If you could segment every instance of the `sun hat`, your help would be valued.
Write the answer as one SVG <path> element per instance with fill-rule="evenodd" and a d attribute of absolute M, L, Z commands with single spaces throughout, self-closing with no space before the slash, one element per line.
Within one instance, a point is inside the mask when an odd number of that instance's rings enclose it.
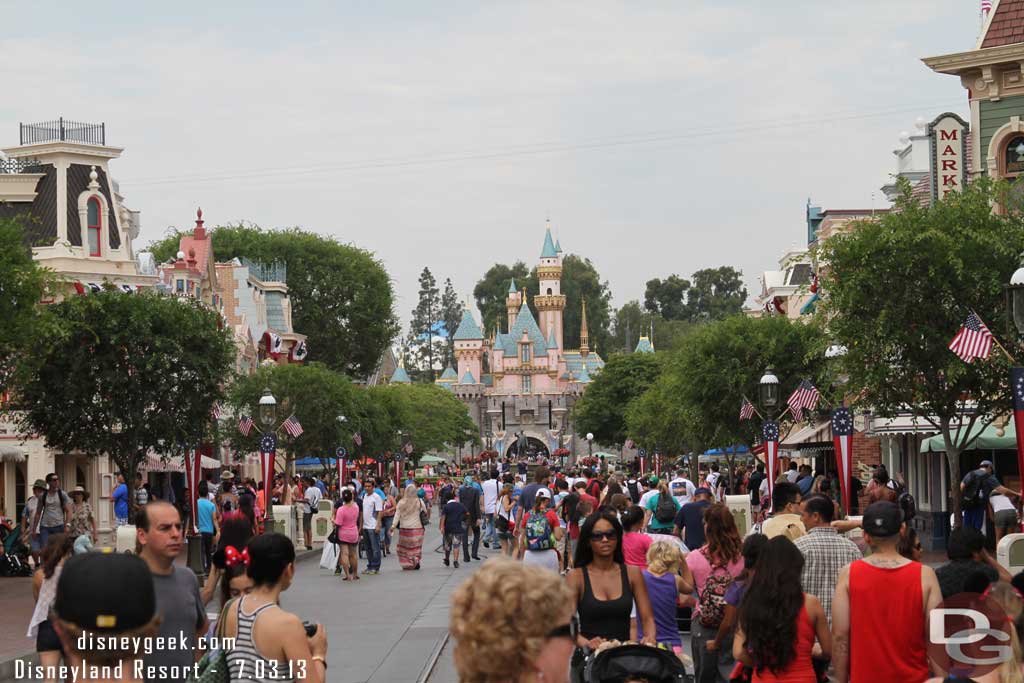
<path fill-rule="evenodd" d="M 73 488 L 71 492 L 72 494 L 79 493 L 83 494 L 83 496 L 86 492 L 84 488 L 80 485 L 78 485 Z"/>
<path fill-rule="evenodd" d="M 224 470 L 219 477 L 223 480 L 230 480 L 234 478 L 234 473 L 229 470 Z"/>
<path fill-rule="evenodd" d="M 39 488 L 44 489 L 48 488 L 46 482 L 42 479 L 37 479 L 33 484 L 32 488 L 34 489 Z"/>

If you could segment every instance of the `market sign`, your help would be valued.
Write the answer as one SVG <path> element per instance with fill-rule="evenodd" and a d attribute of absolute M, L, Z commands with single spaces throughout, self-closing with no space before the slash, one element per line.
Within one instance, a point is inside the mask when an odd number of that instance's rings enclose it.
<path fill-rule="evenodd" d="M 965 137 L 968 131 L 968 124 L 954 113 L 945 113 L 936 118 L 927 128 L 930 141 L 931 157 L 931 186 L 933 203 L 944 197 L 950 192 L 960 192 L 966 181 L 966 154 Z"/>

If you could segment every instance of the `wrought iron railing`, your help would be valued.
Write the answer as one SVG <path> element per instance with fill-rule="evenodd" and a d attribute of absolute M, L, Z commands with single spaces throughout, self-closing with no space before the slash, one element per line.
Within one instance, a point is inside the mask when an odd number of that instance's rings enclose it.
<path fill-rule="evenodd" d="M 5 174 L 34 173 L 42 173 L 46 171 L 44 167 L 37 159 L 15 158 L 0 158 L 0 173 Z"/>
<path fill-rule="evenodd" d="M 245 258 L 241 259 L 242 264 L 248 267 L 250 273 L 263 282 L 272 282 L 287 283 L 287 270 L 286 263 L 277 261 L 270 263 L 255 262 Z"/>
<path fill-rule="evenodd" d="M 105 123 L 95 124 L 66 120 L 61 117 L 57 120 L 26 124 L 20 123 L 20 145 L 59 141 L 68 141 L 88 144 L 105 145 Z"/>

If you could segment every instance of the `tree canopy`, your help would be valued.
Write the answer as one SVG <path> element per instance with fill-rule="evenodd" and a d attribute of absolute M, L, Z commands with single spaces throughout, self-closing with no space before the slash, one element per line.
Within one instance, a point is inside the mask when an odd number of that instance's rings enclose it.
<path fill-rule="evenodd" d="M 40 321 L 37 306 L 46 288 L 48 280 L 47 274 L 33 259 L 30 247 L 26 245 L 23 226 L 16 219 L 0 219 L 0 321 L 0 349 L 4 349 L 0 357 L 0 393 L 4 390 L 20 352 L 31 347 L 33 333 Z"/>
<path fill-rule="evenodd" d="M 625 417 L 628 404 L 646 390 L 657 379 L 660 368 L 659 358 L 652 354 L 631 353 L 627 354 L 616 353 L 608 358 L 604 367 L 588 386 L 586 391 L 575 407 L 576 428 L 581 433 L 592 432 L 599 443 L 610 444 L 623 444 L 629 435 Z"/>
<path fill-rule="evenodd" d="M 702 322 L 716 320 L 740 313 L 748 293 L 742 282 L 742 272 L 728 266 L 698 270 L 688 279 L 673 274 L 663 280 L 656 278 L 649 280 L 646 285 L 644 306 L 649 312 L 658 314 L 666 320 L 682 320 L 692 322 Z"/>
<path fill-rule="evenodd" d="M 473 292 L 477 307 L 482 317 L 485 334 L 489 334 L 499 324 L 504 331 L 508 331 L 506 302 L 510 283 L 514 278 L 518 292 L 529 285 L 527 281 L 530 272 L 523 262 L 519 261 L 510 266 L 502 264 L 494 264 L 475 285 Z M 537 292 L 537 286 L 534 282 L 533 293 Z"/>
<path fill-rule="evenodd" d="M 289 294 L 292 304 L 292 320 L 295 330 L 308 336 L 309 360 L 321 362 L 333 369 L 358 377 L 367 376 L 375 370 L 382 355 L 400 329 L 393 309 L 394 299 L 392 283 L 382 264 L 369 252 L 324 236 L 296 228 L 285 230 L 266 230 L 256 226 L 239 224 L 213 228 L 211 235 L 215 256 L 220 262 L 238 257 L 266 263 L 277 261 L 286 263 Z M 158 262 L 172 258 L 177 251 L 181 232 L 176 232 L 149 246 Z"/>

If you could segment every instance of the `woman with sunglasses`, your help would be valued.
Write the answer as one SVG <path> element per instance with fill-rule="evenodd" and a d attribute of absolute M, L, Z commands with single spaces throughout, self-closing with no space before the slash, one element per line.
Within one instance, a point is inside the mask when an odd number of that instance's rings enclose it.
<path fill-rule="evenodd" d="M 656 645 L 656 627 L 644 580 L 639 568 L 625 564 L 622 547 L 623 531 L 615 513 L 610 511 L 599 511 L 588 516 L 581 528 L 574 561 L 574 569 L 568 574 L 568 585 L 574 597 L 576 610 L 580 621 L 580 633 L 576 639 L 577 648 L 572 659 L 572 674 L 574 683 L 582 683 L 585 660 L 585 650 L 591 650 L 608 640 L 629 641 L 632 609 L 635 601 L 638 620 L 644 632 L 643 643 Z"/>
<path fill-rule="evenodd" d="M 488 560 L 453 592 L 450 615 L 450 633 L 455 642 L 454 661 L 460 681 L 476 683 L 524 683 L 538 681 L 546 683 L 568 683 L 568 665 L 578 634 L 578 623 L 572 615 L 572 602 L 569 588 L 558 574 L 538 566 L 529 566 L 499 556 Z"/>
<path fill-rule="evenodd" d="M 922 562 L 923 549 L 917 530 L 908 526 L 905 531 L 900 540 L 897 547 L 899 554 L 906 558 L 916 562 Z"/>

